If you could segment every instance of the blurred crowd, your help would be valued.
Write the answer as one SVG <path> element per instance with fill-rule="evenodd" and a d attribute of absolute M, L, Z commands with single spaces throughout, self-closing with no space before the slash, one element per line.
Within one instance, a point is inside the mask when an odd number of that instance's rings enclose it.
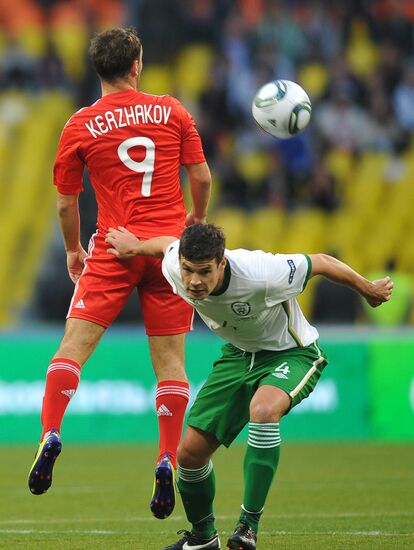
<path fill-rule="evenodd" d="M 388 165 L 388 179 L 398 178 L 399 160 L 411 147 L 414 124 L 414 3 L 409 0 L 349 0 L 343 3 L 319 0 L 15 0 L 0 0 L 0 90 L 19 89 L 33 94 L 45 89 L 57 89 L 71 95 L 78 107 L 93 102 L 99 95 L 99 85 L 87 58 L 88 41 L 93 32 L 110 26 L 131 25 L 137 29 L 144 46 L 144 71 L 162 66 L 170 88 L 164 91 L 179 97 L 196 119 L 215 181 L 214 208 L 238 207 L 247 212 L 264 207 L 275 207 L 289 212 L 301 207 L 315 207 L 331 213 L 342 206 L 341 182 L 326 160 L 333 149 L 355 159 L 367 152 L 387 153 L 394 161 Z M 300 82 L 311 97 L 313 108 L 312 124 L 303 134 L 287 141 L 276 141 L 257 129 L 251 117 L 251 101 L 258 87 L 275 78 Z M 185 87 L 186 78 L 176 61 L 193 46 L 202 48 L 204 64 L 199 62 L 201 74 L 192 73 L 193 82 Z M 95 213 L 93 201 L 87 194 L 83 199 L 85 239 L 92 233 Z M 251 167 L 239 161 L 245 156 L 251 159 Z M 149 78 L 147 92 L 153 91 Z"/>

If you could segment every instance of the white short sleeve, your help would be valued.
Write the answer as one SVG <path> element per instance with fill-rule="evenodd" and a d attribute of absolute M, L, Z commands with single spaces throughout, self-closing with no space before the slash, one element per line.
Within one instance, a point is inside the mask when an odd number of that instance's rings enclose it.
<path fill-rule="evenodd" d="M 268 305 L 273 305 L 285 301 L 298 295 L 304 290 L 310 275 L 312 265 L 309 256 L 302 254 L 268 254 L 266 259 L 267 269 L 267 288 L 266 301 Z"/>
<path fill-rule="evenodd" d="M 164 256 L 162 263 L 162 271 L 164 276 L 170 284 L 175 294 L 178 294 L 177 284 L 180 280 L 179 259 L 179 239 L 170 244 L 166 250 Z"/>

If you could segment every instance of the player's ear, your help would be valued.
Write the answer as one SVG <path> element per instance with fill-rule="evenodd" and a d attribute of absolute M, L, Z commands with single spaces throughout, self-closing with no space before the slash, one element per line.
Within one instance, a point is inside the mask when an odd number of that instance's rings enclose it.
<path fill-rule="evenodd" d="M 137 59 L 136 59 L 131 66 L 130 72 L 133 77 L 137 77 L 140 73 L 142 68 L 139 60 Z"/>
<path fill-rule="evenodd" d="M 138 60 L 137 59 L 138 65 L 138 74 L 140 74 L 143 68 L 143 51 L 141 48 L 140 56 Z"/>

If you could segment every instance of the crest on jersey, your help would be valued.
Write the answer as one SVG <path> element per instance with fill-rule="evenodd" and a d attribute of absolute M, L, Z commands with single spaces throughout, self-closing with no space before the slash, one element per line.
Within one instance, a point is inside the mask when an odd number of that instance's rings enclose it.
<path fill-rule="evenodd" d="M 245 302 L 235 302 L 231 304 L 231 308 L 233 312 L 240 316 L 245 316 L 249 314 L 251 310 L 251 307 L 249 303 Z"/>

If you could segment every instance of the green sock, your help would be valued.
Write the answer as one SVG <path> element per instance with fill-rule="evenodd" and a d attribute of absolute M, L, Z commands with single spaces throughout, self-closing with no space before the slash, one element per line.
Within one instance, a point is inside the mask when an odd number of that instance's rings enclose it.
<path fill-rule="evenodd" d="M 187 517 L 193 527 L 192 531 L 198 537 L 204 539 L 210 538 L 216 531 L 214 522 L 215 518 L 213 514 L 213 502 L 215 495 L 215 478 L 212 461 L 209 461 L 209 463 L 200 469 L 188 469 L 177 466 L 178 480 L 177 484 Z"/>
<path fill-rule="evenodd" d="M 260 517 L 263 511 L 265 501 L 278 465 L 280 450 L 280 444 L 279 423 L 268 423 L 250 422 L 249 426 L 248 445 L 244 461 L 244 498 L 239 522 L 247 523 L 257 534 Z"/>

